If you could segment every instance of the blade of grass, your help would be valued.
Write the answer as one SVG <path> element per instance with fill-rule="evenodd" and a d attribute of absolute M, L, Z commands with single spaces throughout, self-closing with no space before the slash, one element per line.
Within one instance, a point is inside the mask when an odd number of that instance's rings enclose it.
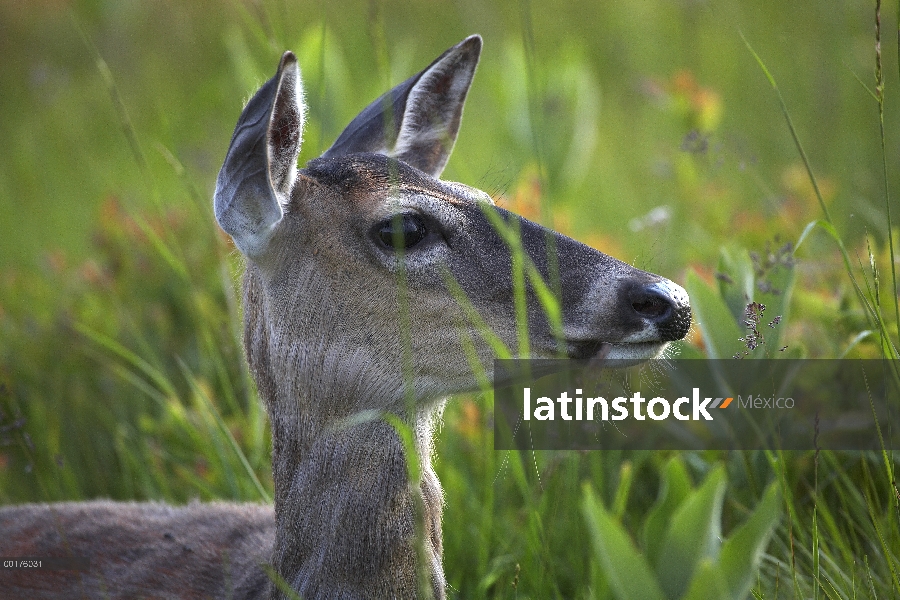
<path fill-rule="evenodd" d="M 240 461 L 242 466 L 249 476 L 260 498 L 267 503 L 271 503 L 271 499 L 261 483 L 255 472 L 250 465 L 245 455 L 219 412 L 213 404 L 208 396 L 198 383 L 195 376 L 191 372 L 186 364 L 178 357 L 178 363 L 186 380 L 189 384 L 193 392 L 202 400 L 210 414 L 214 417 L 220 429 L 225 436 L 236 455 Z"/>
<path fill-rule="evenodd" d="M 876 85 L 875 89 L 879 110 L 879 120 L 883 178 L 884 186 L 885 206 L 887 222 L 887 232 L 891 269 L 892 294 L 895 312 L 895 324 L 897 328 L 897 337 L 900 342 L 900 300 L 898 300 L 898 294 L 893 236 L 890 195 L 888 181 L 888 174 L 884 118 L 885 85 L 882 67 L 881 44 L 881 0 L 876 0 L 875 21 L 875 30 L 876 64 L 875 73 Z"/>
<path fill-rule="evenodd" d="M 381 417 L 393 427 L 403 445 L 407 470 L 408 487 L 413 503 L 415 530 L 414 540 L 418 556 L 418 585 L 421 598 L 433 598 L 430 575 L 425 565 L 429 564 L 429 556 L 425 530 L 425 507 L 421 484 L 423 476 L 423 471 L 416 445 L 416 432 L 402 419 L 393 413 L 385 413 Z"/>
<path fill-rule="evenodd" d="M 174 387 L 165 375 L 139 356 L 115 340 L 80 323 L 75 323 L 74 328 L 88 339 L 105 348 L 146 375 L 167 397 L 177 397 L 178 395 Z"/>
<path fill-rule="evenodd" d="M 512 221 L 513 225 L 507 224 L 502 217 L 489 206 L 483 206 L 483 212 L 491 224 L 511 250 L 513 256 L 514 274 L 520 268 L 524 270 L 527 280 L 531 285 L 546 316 L 559 346 L 560 353 L 564 355 L 565 347 L 565 341 L 562 320 L 562 315 L 557 295 L 553 293 L 551 286 L 545 282 L 530 256 L 526 253 L 522 245 L 518 218 L 514 217 Z M 524 309 L 524 282 L 514 278 L 514 291 L 518 294 L 522 294 L 521 302 Z M 516 258 L 521 258 L 521 266 L 516 262 Z"/>
<path fill-rule="evenodd" d="M 885 335 L 885 325 L 871 304 L 866 298 L 852 270 L 849 254 L 838 232 L 831 222 L 819 219 L 808 223 L 801 234 L 795 247 L 795 252 L 808 237 L 814 229 L 819 228 L 826 232 L 836 243 L 841 253 L 846 271 L 848 275 L 870 323 L 881 335 Z M 890 345 L 892 358 L 899 359 L 900 355 L 894 345 Z"/>
<path fill-rule="evenodd" d="M 589 535 L 593 543 L 594 557 L 603 567 L 617 598 L 642 598 L 648 600 L 664 599 L 665 595 L 657 582 L 652 570 L 635 546 L 622 526 L 604 508 L 589 484 L 585 483 L 583 487 L 582 512 L 586 521 Z"/>
<path fill-rule="evenodd" d="M 786 469 L 786 457 L 784 452 L 780 450 L 766 450 L 765 455 L 770 467 L 777 475 L 781 494 L 781 498 L 786 510 L 787 518 L 787 528 L 790 557 L 790 565 L 785 566 L 790 573 L 795 597 L 802 597 L 800 582 L 797 569 L 794 537 L 799 521 L 798 512 L 793 491 L 789 486 Z"/>
<path fill-rule="evenodd" d="M 491 348 L 496 358 L 503 359 L 511 358 L 512 354 L 500 337 L 495 334 L 475 307 L 453 275 L 447 270 L 443 268 L 443 275 L 445 283 L 454 299 L 464 312 L 467 319 L 478 331 L 484 340 Z"/>
<path fill-rule="evenodd" d="M 780 108 L 789 128 L 792 137 L 801 157 L 814 189 L 815 194 L 826 220 L 830 223 L 833 223 L 826 206 L 806 153 L 801 143 L 780 90 L 774 78 L 763 61 L 750 44 L 742 32 L 739 32 L 741 38 L 763 72 L 776 94 Z"/>
<path fill-rule="evenodd" d="M 150 182 L 150 173 L 146 159 L 137 137 L 136 132 L 109 67 L 90 37 L 80 22 L 74 11 L 70 11 L 70 16 L 74 27 L 79 34 L 94 63 L 106 87 L 127 141 L 133 156 L 145 181 Z"/>

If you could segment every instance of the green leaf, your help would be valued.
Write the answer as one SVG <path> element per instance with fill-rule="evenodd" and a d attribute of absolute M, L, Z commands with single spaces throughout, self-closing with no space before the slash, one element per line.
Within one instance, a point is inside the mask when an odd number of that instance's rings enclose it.
<path fill-rule="evenodd" d="M 664 600 L 665 596 L 659 586 L 648 563 L 635 547 L 628 535 L 620 524 L 614 520 L 597 499 L 591 487 L 586 483 L 583 488 L 582 509 L 587 523 L 595 554 L 615 596 L 621 600 L 629 600 L 637 598 L 645 600 Z"/>
<path fill-rule="evenodd" d="M 839 248 L 844 249 L 844 246 L 839 234 L 832 224 L 824 220 L 815 220 L 806 225 L 797 242 L 795 248 L 796 251 L 816 227 L 820 228 L 824 231 L 838 244 Z"/>
<path fill-rule="evenodd" d="M 693 270 L 689 270 L 686 279 L 686 290 L 691 300 L 691 307 L 704 340 L 709 358 L 729 358 L 745 348 L 739 338 L 743 337 L 743 333 L 736 323 L 723 299 L 698 276 Z"/>
<path fill-rule="evenodd" d="M 747 304 L 754 301 L 764 304 L 766 308 L 761 322 L 758 328 L 765 341 L 756 352 L 752 353 L 751 357 L 782 357 L 780 350 L 788 316 L 788 310 L 794 282 L 794 271 L 790 251 L 786 248 L 767 248 L 760 258 L 761 273 L 757 271 L 749 252 L 743 248 L 721 248 L 718 268 L 720 273 L 727 275 L 729 282 L 723 278 L 718 281 L 719 292 L 729 309 L 735 322 L 739 324 L 743 323 Z M 778 324 L 774 322 L 778 316 Z"/>
<path fill-rule="evenodd" d="M 746 597 L 754 580 L 763 553 L 780 519 L 780 491 L 775 482 L 767 487 L 762 499 L 749 519 L 735 531 L 723 544 L 719 560 L 721 571 L 727 582 L 731 598 L 742 599 Z"/>
<path fill-rule="evenodd" d="M 725 301 L 735 321 L 742 322 L 747 303 L 753 301 L 755 296 L 755 279 L 753 265 L 747 250 L 743 248 L 727 248 L 723 247 L 720 251 L 719 269 L 721 273 L 727 274 L 731 282 L 720 280 L 718 286 L 720 294 Z"/>
<path fill-rule="evenodd" d="M 667 598 L 680 598 L 687 588 L 690 580 L 700 561 L 706 558 L 713 560 L 717 559 L 721 535 L 721 509 L 726 485 L 724 468 L 719 466 L 709 474 L 702 486 L 687 498 L 674 514 L 656 562 L 656 572 L 658 581 L 663 585 Z"/>
<path fill-rule="evenodd" d="M 738 599 L 729 593 L 727 584 L 719 566 L 711 560 L 705 559 L 699 563 L 686 593 L 682 596 L 681 600 L 715 600 Z"/>
<path fill-rule="evenodd" d="M 626 461 L 621 464 L 619 472 L 619 482 L 613 502 L 612 507 L 612 513 L 617 519 L 621 519 L 624 514 L 634 478 L 634 470 L 631 461 Z"/>
<path fill-rule="evenodd" d="M 789 310 L 795 277 L 795 269 L 791 258 L 783 256 L 773 264 L 769 264 L 765 272 L 757 283 L 758 288 L 756 300 L 766 306 L 764 317 L 758 328 L 767 339 L 763 352 L 766 356 L 773 357 L 783 356 L 779 351 L 786 330 Z M 779 316 L 779 322 L 769 326 Z M 781 249 L 775 248 L 774 254 L 778 254 Z"/>
<path fill-rule="evenodd" d="M 666 529 L 674 513 L 684 500 L 691 492 L 691 485 L 689 476 L 683 462 L 680 457 L 676 456 L 669 460 L 664 469 L 658 498 L 647 517 L 643 532 L 643 548 L 648 559 L 652 564 L 656 562 L 663 540 Z"/>

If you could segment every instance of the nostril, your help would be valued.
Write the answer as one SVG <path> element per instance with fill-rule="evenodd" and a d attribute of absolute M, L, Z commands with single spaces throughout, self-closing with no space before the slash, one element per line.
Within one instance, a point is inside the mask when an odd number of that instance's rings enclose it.
<path fill-rule="evenodd" d="M 651 289 L 644 289 L 638 297 L 632 299 L 631 306 L 640 316 L 654 321 L 658 321 L 667 319 L 673 310 L 672 303 L 670 299 Z"/>

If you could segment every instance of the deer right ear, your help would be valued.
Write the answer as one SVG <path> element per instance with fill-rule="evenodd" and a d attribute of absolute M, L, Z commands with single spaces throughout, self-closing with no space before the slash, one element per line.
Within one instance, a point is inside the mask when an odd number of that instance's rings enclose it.
<path fill-rule="evenodd" d="M 300 149 L 306 108 L 302 98 L 302 85 L 296 58 L 291 52 L 284 52 L 276 75 L 261 87 L 243 110 L 237 124 L 223 165 L 217 178 L 214 200 L 215 216 L 222 229 L 230 235 L 241 252 L 249 258 L 261 254 L 266 247 L 276 226 L 282 219 L 297 173 L 296 162 Z"/>
<path fill-rule="evenodd" d="M 322 154 L 323 158 L 336 157 L 358 152 L 373 152 L 395 157 L 435 177 L 439 176 L 447 162 L 459 130 L 464 103 L 478 63 L 482 46 L 481 36 L 473 35 L 446 51 L 423 71 L 398 85 L 365 108 L 344 130 L 329 150 Z"/>

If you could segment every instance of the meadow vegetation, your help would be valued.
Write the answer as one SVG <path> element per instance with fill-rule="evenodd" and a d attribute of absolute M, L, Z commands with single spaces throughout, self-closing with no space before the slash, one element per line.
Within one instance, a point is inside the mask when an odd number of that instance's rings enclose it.
<path fill-rule="evenodd" d="M 876 5 L 865 3 L 699 1 L 600 3 L 587 0 L 504 3 L 379 1 L 135 3 L 47 0 L 0 4 L 0 135 L 4 147 L 0 175 L 0 504 L 96 498 L 269 501 L 272 489 L 268 424 L 242 357 L 238 290 L 241 258 L 211 216 L 212 187 L 242 103 L 272 73 L 284 48 L 298 53 L 310 109 L 300 165 L 324 151 L 361 107 L 470 33 L 481 33 L 486 42 L 456 148 L 443 177 L 485 189 L 503 205 L 637 266 L 667 276 L 689 289 L 697 323 L 678 351 L 685 357 L 768 356 L 898 359 L 897 268 L 900 207 L 900 78 L 895 5 L 881 9 L 881 32 L 876 35 Z M 470 393 L 448 404 L 435 467 L 445 490 L 444 562 L 453 598 L 821 598 L 900 598 L 900 497 L 898 452 L 494 452 L 491 397 Z M 765 321 L 781 317 L 765 341 L 748 350 L 746 305 L 766 304 Z M 895 447 L 898 424 L 883 424 Z"/>

